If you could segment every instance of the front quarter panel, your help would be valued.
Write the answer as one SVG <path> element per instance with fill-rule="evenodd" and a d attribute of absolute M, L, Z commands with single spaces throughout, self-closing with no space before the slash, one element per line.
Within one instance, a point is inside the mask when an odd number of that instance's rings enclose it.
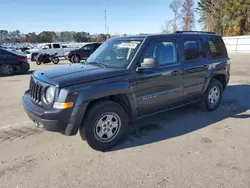
<path fill-rule="evenodd" d="M 72 86 L 62 89 L 60 93 L 57 101 L 61 101 L 59 102 L 74 100 L 75 102 L 71 117 L 67 128 L 66 129 L 66 135 L 72 135 L 76 134 L 81 125 L 88 106 L 92 101 L 104 98 L 109 96 L 122 94 L 127 96 L 129 102 L 131 107 L 132 113 L 131 111 L 132 119 L 135 119 L 137 114 L 137 106 L 133 90 L 133 84 L 127 81 L 120 81 L 105 83 L 105 80 L 102 81 L 102 83 L 86 83 L 78 85 Z M 74 94 L 78 93 L 77 94 L 77 98 Z M 67 96 L 66 98 L 64 97 Z"/>

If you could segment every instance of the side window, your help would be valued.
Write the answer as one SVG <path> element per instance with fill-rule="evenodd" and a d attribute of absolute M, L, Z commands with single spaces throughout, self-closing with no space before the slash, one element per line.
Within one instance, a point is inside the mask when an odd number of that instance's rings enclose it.
<path fill-rule="evenodd" d="M 96 49 L 102 44 L 95 44 L 95 49 Z"/>
<path fill-rule="evenodd" d="M 204 57 L 205 54 L 203 50 L 201 49 L 199 44 L 201 44 L 201 40 L 185 40 L 184 43 L 184 60 L 193 60 L 201 58 L 199 57 Z"/>
<path fill-rule="evenodd" d="M 47 44 L 42 48 L 45 49 L 51 49 L 52 48 L 51 44 Z"/>
<path fill-rule="evenodd" d="M 60 44 L 53 44 L 53 48 L 60 48 Z"/>
<path fill-rule="evenodd" d="M 171 64 L 171 63 L 175 63 L 177 58 L 176 57 L 176 45 L 174 41 L 156 41 L 158 42 L 153 42 L 150 44 L 143 57 L 143 59 L 146 58 L 154 58 L 158 59 L 160 65 Z"/>
<path fill-rule="evenodd" d="M 221 37 L 216 36 L 214 37 L 209 37 L 208 40 L 209 49 L 211 57 L 224 57 L 226 56 L 226 52 L 224 43 L 222 39 L 221 38 Z"/>
<path fill-rule="evenodd" d="M 91 44 L 92 45 L 87 45 L 82 48 L 87 51 L 92 51 L 94 48 L 95 47 Z"/>

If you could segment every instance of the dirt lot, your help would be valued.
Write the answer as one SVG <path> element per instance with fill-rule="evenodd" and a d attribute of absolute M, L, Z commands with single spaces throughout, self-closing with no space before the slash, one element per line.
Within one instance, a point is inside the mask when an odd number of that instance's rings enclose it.
<path fill-rule="evenodd" d="M 211 113 L 202 112 L 194 106 L 187 107 L 158 115 L 134 123 L 129 135 L 114 149 L 106 153 L 97 152 L 89 148 L 86 143 L 81 141 L 80 136 L 68 137 L 38 129 L 29 120 L 23 110 L 21 102 L 21 98 L 24 92 L 28 87 L 30 74 L 10 77 L 0 77 L 1 90 L 0 95 L 0 178 L 0 188 L 58 187 L 62 188 L 75 187 L 150 187 L 207 188 L 250 188 L 250 99 L 250 54 L 240 54 L 230 54 L 232 61 L 231 81 L 225 92 L 223 103 L 219 109 Z M 48 67 L 52 67 L 55 65 L 38 66 L 31 64 L 32 70 Z"/>

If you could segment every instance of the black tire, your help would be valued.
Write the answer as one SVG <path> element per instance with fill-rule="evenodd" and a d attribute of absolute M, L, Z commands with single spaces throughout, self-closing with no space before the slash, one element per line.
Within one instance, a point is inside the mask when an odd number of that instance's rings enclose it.
<path fill-rule="evenodd" d="M 100 151 L 104 151 L 111 148 L 117 144 L 119 142 L 123 135 L 127 127 L 128 123 L 128 117 L 124 109 L 118 104 L 114 102 L 110 101 L 102 101 L 93 105 L 88 111 L 82 125 L 80 129 L 80 134 L 83 140 L 86 140 L 89 145 L 92 149 Z M 98 129 L 98 122 L 102 121 L 105 122 L 103 126 L 102 124 L 102 129 L 106 129 L 105 128 L 113 125 L 109 125 L 108 119 L 102 120 L 106 118 L 104 117 L 111 115 L 117 115 L 115 116 L 119 118 L 117 125 L 118 128 L 110 128 L 110 129 L 112 133 L 110 134 L 115 134 L 110 139 L 105 141 L 100 139 L 105 139 L 104 137 L 100 138 L 97 133 Z M 112 119 L 111 121 L 112 121 L 116 119 Z M 101 131 L 103 133 L 104 130 Z M 108 137 L 107 135 L 106 133 L 106 137 Z M 105 134 L 104 132 L 103 137 Z"/>
<path fill-rule="evenodd" d="M 2 64 L 4 65 L 0 65 L 0 75 L 9 76 L 13 75 L 14 71 L 13 67 L 11 65 L 7 64 Z"/>
<path fill-rule="evenodd" d="M 31 61 L 36 61 L 37 59 L 38 53 L 33 53 L 31 56 Z"/>
<path fill-rule="evenodd" d="M 79 63 L 81 59 L 80 58 L 78 55 L 73 55 L 70 59 L 72 63 Z"/>
<path fill-rule="evenodd" d="M 54 64 L 58 64 L 59 62 L 59 58 L 57 57 L 56 57 L 52 58 L 53 65 Z"/>
<path fill-rule="evenodd" d="M 37 59 L 36 62 L 37 65 L 41 65 L 43 63 Z"/>
<path fill-rule="evenodd" d="M 204 94 L 203 98 L 200 104 L 200 108 L 204 111 L 213 111 L 217 109 L 220 105 L 223 98 L 223 87 L 221 82 L 216 79 L 212 79 L 209 84 L 209 85 L 206 90 Z M 219 93 L 219 95 L 218 100 L 215 100 L 215 101 L 209 97 L 210 93 L 210 92 L 215 89 L 213 88 L 217 88 Z M 216 103 L 212 104 L 212 101 Z M 218 102 L 215 102 L 216 101 Z"/>

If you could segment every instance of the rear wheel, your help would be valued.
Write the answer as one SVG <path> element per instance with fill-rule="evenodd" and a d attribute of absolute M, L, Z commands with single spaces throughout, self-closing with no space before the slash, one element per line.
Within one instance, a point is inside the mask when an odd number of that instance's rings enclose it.
<path fill-rule="evenodd" d="M 71 62 L 74 63 L 79 63 L 80 61 L 80 57 L 77 55 L 73 55 L 71 58 Z"/>
<path fill-rule="evenodd" d="M 31 56 L 31 61 L 36 61 L 37 59 L 38 53 L 33 53 Z"/>
<path fill-rule="evenodd" d="M 14 72 L 14 70 L 12 66 L 8 64 L 4 64 L 0 66 L 0 75 L 8 76 L 13 74 Z"/>
<path fill-rule="evenodd" d="M 58 64 L 59 62 L 59 58 L 58 57 L 54 57 L 53 56 L 52 61 L 54 64 Z"/>
<path fill-rule="evenodd" d="M 36 61 L 37 66 L 38 65 L 41 65 L 42 63 L 39 59 L 39 57 Z"/>
<path fill-rule="evenodd" d="M 113 147 L 117 144 L 122 137 L 126 129 L 128 122 L 128 117 L 126 113 L 122 107 L 118 104 L 114 102 L 110 101 L 103 101 L 96 104 L 90 108 L 83 123 L 80 129 L 80 134 L 83 139 L 86 140 L 90 147 L 96 150 L 103 151 Z"/>
<path fill-rule="evenodd" d="M 220 81 L 216 80 L 217 79 L 212 79 L 208 87 L 205 92 L 202 102 L 200 103 L 200 107 L 205 111 L 213 111 L 218 108 L 221 103 L 221 102 L 223 98 L 223 87 Z"/>

